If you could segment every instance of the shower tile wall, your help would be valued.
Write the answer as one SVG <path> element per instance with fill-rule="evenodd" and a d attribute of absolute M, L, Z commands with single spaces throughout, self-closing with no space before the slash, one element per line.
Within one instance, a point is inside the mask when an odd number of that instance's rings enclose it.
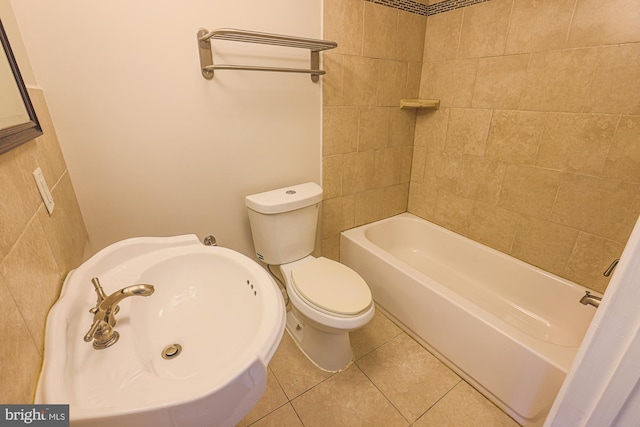
<path fill-rule="evenodd" d="M 635 2 L 616 0 L 601 2 L 594 0 L 493 0 L 444 12 L 432 8 L 449 3 L 430 0 L 425 30 L 420 15 L 365 1 L 325 1 L 325 37 L 339 42 L 341 51 L 325 56 L 329 66 L 325 86 L 324 186 L 328 189 L 323 220 L 323 253 L 336 258 L 339 231 L 401 211 L 403 180 L 390 187 L 376 187 L 375 176 L 410 177 L 408 211 L 535 265 L 602 292 L 609 281 L 601 273 L 621 252 L 640 211 L 640 31 L 640 10 Z M 379 137 L 380 133 L 367 125 L 362 113 L 383 108 L 390 116 L 405 114 L 393 104 L 380 103 L 380 84 L 395 84 L 395 90 L 387 86 L 381 93 L 404 92 L 403 97 L 415 97 L 415 57 L 407 59 L 409 80 L 382 78 L 365 65 L 388 61 L 409 45 L 425 46 L 418 96 L 442 100 L 440 111 L 420 111 L 416 118 L 411 168 L 391 171 L 380 169 L 384 162 L 375 162 L 375 153 L 367 153 L 359 139 L 368 131 Z M 423 45 L 414 27 L 413 39 L 403 39 L 399 31 L 409 33 L 399 18 L 410 15 L 426 32 Z M 367 82 L 354 80 L 369 70 Z M 381 46 L 386 46 L 386 57 L 382 56 Z M 409 123 L 411 112 L 402 117 Z"/>
<path fill-rule="evenodd" d="M 640 48 L 640 8 L 628 1 L 560 0 L 532 2 L 524 0 L 492 0 L 488 2 L 428 17 L 420 97 L 441 99 L 441 110 L 418 113 L 408 211 L 556 274 L 603 292 L 608 280 L 601 275 L 613 259 L 618 258 L 640 211 Z"/>
<path fill-rule="evenodd" d="M 87 235 L 70 179 L 41 90 L 31 89 L 29 93 L 44 132 L 42 136 L 0 156 L 0 185 L 2 196 L 0 207 L 0 333 L 6 344 L 0 350 L 0 376 L 3 384 L 12 386 L 0 388 L 0 401 L 7 404 L 32 402 L 43 354 L 45 320 L 50 307 L 57 298 L 64 278 L 69 271 L 79 265 L 82 259 L 87 239 Z M 48 216 L 36 187 L 32 173 L 38 166 L 42 169 L 56 204 L 53 214 Z"/>
<path fill-rule="evenodd" d="M 322 219 L 322 249 L 324 255 L 335 259 L 339 258 L 339 232 L 346 229 L 406 211 L 410 175 L 416 112 L 412 110 L 399 110 L 400 98 L 413 98 L 418 97 L 426 16 L 360 0 L 324 0 L 324 38 L 338 42 L 338 49 L 324 53 L 324 66 L 328 73 L 323 78 L 323 186 L 325 191 Z"/>

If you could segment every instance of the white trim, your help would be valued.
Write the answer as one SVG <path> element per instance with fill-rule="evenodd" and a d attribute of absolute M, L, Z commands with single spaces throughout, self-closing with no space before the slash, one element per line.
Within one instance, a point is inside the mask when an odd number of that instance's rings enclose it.
<path fill-rule="evenodd" d="M 545 423 L 545 427 L 584 426 L 621 426 L 640 425 L 640 221 L 639 219 L 624 250 L 616 270 L 582 344 Z"/>

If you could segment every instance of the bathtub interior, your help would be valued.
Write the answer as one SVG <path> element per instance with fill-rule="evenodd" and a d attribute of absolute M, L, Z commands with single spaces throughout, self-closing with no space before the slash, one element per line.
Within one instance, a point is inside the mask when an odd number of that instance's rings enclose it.
<path fill-rule="evenodd" d="M 574 347 L 579 346 L 595 310 L 579 303 L 585 289 L 580 286 L 443 228 L 405 214 L 394 218 L 394 221 L 382 221 L 365 229 L 364 236 L 371 243 L 398 260 L 421 272 L 435 281 L 521 331 L 537 339 L 561 346 Z"/>

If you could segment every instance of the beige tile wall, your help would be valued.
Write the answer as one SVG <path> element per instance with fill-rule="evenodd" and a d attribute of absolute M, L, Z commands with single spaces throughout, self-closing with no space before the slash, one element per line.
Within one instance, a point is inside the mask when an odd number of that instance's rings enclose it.
<path fill-rule="evenodd" d="M 0 377 L 3 383 L 12 387 L 0 387 L 0 403 L 32 403 L 43 355 L 44 343 L 44 328 L 47 313 L 58 296 L 62 282 L 68 271 L 78 266 L 82 259 L 87 240 L 87 235 L 70 179 L 41 90 L 31 89 L 29 93 L 44 131 L 42 136 L 0 156 L 0 185 L 2 196 L 0 207 L 0 333 L 5 344 L 0 349 Z M 39 195 L 32 173 L 39 166 L 42 170 L 56 204 L 53 214 L 48 214 Z"/>
<path fill-rule="evenodd" d="M 419 96 L 440 99 L 443 107 L 437 112 L 419 112 L 417 117 L 408 211 L 556 274 L 603 292 L 608 282 L 601 274 L 613 259 L 619 256 L 640 211 L 640 25 L 640 8 L 637 3 L 624 0 L 597 1 L 593 0 L 495 0 L 432 16 L 427 19 L 424 59 Z"/>
<path fill-rule="evenodd" d="M 324 38 L 338 42 L 338 49 L 324 53 L 323 62 L 328 74 L 323 77 L 323 178 L 324 196 L 322 220 L 322 249 L 324 256 L 339 259 L 339 233 L 346 229 L 406 211 L 412 156 L 416 111 L 399 110 L 399 99 L 418 97 L 426 17 L 361 0 L 324 0 Z"/>

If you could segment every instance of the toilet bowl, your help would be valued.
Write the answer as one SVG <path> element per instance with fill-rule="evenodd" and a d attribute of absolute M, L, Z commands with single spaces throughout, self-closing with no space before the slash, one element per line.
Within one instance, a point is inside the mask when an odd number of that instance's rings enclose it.
<path fill-rule="evenodd" d="M 307 183 L 251 195 L 245 198 L 257 258 L 267 264 L 279 266 L 291 303 L 287 318 L 287 330 L 303 353 L 319 368 L 332 372 L 339 371 L 348 366 L 353 357 L 348 333 L 365 325 L 374 316 L 375 308 L 368 285 L 355 271 L 340 263 L 323 257 L 315 257 L 311 255 L 315 248 L 317 222 L 320 203 L 322 199 L 322 190 L 316 183 Z"/>
<path fill-rule="evenodd" d="M 354 357 L 350 342 L 349 332 L 360 328 L 368 323 L 376 312 L 370 291 L 365 281 L 354 271 L 340 263 L 323 257 L 316 258 L 309 256 L 297 261 L 279 267 L 284 278 L 291 304 L 291 308 L 287 314 L 286 328 L 300 349 L 315 365 L 324 370 L 333 372 L 341 370 L 348 366 Z"/>

